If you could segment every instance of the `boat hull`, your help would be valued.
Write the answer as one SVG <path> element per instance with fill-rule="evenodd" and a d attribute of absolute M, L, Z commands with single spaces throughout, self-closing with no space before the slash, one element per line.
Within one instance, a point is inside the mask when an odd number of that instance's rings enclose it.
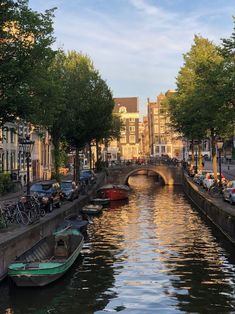
<path fill-rule="evenodd" d="M 85 206 L 81 209 L 81 211 L 82 213 L 90 215 L 97 215 L 102 213 L 103 207 L 102 205 L 87 205 Z"/>
<path fill-rule="evenodd" d="M 110 199 L 108 198 L 95 198 L 91 200 L 92 203 L 96 205 L 104 205 L 102 206 L 107 205 L 110 203 Z"/>
<path fill-rule="evenodd" d="M 113 186 L 101 188 L 98 192 L 99 196 L 102 198 L 109 198 L 111 202 L 112 201 L 127 199 L 129 195 L 129 188 L 124 186 L 124 187 L 117 185 L 113 185 Z"/>
<path fill-rule="evenodd" d="M 33 261 L 28 263 L 23 261 L 19 261 L 11 264 L 8 268 L 8 274 L 17 286 L 22 287 L 42 287 L 51 283 L 57 280 L 63 276 L 76 260 L 83 246 L 84 238 L 82 237 L 79 241 L 78 245 L 71 255 L 65 260 L 54 260 L 56 261 L 49 260 L 48 262 L 44 261 L 38 262 Z"/>

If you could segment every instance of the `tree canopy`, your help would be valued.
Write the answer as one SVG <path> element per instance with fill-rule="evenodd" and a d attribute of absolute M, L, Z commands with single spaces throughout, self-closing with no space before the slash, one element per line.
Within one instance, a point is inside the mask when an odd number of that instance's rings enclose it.
<path fill-rule="evenodd" d="M 43 13 L 39 13 L 29 9 L 27 0 L 1 0 L 0 5 L 0 99 L 0 124 L 14 120 L 15 117 L 26 118 L 38 103 L 34 103 L 39 99 L 33 95 L 37 94 L 38 82 L 53 58 L 55 53 L 51 48 L 51 44 L 54 42 L 53 31 L 53 15 L 54 9 L 48 10 Z"/>

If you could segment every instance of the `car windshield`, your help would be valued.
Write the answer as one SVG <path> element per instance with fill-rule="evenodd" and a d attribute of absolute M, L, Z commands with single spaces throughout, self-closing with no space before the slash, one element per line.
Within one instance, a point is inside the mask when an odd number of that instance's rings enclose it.
<path fill-rule="evenodd" d="M 72 187 L 72 182 L 61 182 L 61 188 L 64 189 L 71 189 Z"/>
<path fill-rule="evenodd" d="M 36 184 L 32 186 L 31 189 L 32 192 L 46 192 L 50 191 L 52 186 L 50 185 L 52 184 Z"/>

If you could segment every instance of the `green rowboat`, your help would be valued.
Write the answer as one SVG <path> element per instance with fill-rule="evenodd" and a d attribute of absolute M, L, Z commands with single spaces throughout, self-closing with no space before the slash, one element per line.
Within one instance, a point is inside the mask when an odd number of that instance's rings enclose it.
<path fill-rule="evenodd" d="M 102 205 L 104 206 L 109 204 L 110 203 L 110 199 L 108 198 L 93 198 L 91 201 L 92 204 L 98 205 Z"/>
<path fill-rule="evenodd" d="M 29 250 L 16 259 L 16 261 L 10 264 L 8 268 L 8 275 L 10 276 L 17 286 L 32 287 L 44 286 L 60 278 L 72 265 L 77 258 L 83 246 L 84 238 L 78 230 L 74 229 L 67 229 L 55 233 L 41 240 Z"/>

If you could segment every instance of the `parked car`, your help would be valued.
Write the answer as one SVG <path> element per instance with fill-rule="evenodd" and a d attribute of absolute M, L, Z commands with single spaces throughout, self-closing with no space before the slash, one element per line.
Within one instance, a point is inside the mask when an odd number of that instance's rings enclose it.
<path fill-rule="evenodd" d="M 215 181 L 214 174 L 213 172 L 208 172 L 205 176 L 205 178 L 203 180 L 203 187 L 208 190 L 212 186 Z M 221 180 L 222 184 L 224 184 L 226 180 L 224 176 L 222 174 L 221 176 Z M 221 174 L 217 173 L 217 182 L 221 181 L 220 180 L 220 175 Z"/>
<path fill-rule="evenodd" d="M 86 170 L 81 170 L 80 173 L 80 181 L 81 183 L 85 182 L 86 186 L 88 184 L 92 184 L 96 183 L 96 180 L 97 178 L 93 170 L 88 169 Z"/>
<path fill-rule="evenodd" d="M 48 181 L 38 182 L 32 185 L 30 190 L 33 195 L 33 193 L 37 194 L 42 207 L 46 210 L 50 212 L 54 210 L 52 209 L 55 207 L 59 208 L 61 205 L 61 191 L 59 183 L 53 180 Z"/>
<path fill-rule="evenodd" d="M 210 172 L 207 170 L 202 170 L 200 171 L 196 174 L 195 175 L 193 178 L 193 181 L 199 185 L 202 185 L 203 183 L 204 178 L 205 180 L 206 173 Z"/>
<path fill-rule="evenodd" d="M 202 182 L 203 187 L 207 190 L 211 187 L 214 182 L 214 176 L 213 172 L 208 172 L 205 174 L 205 178 L 203 180 L 203 184 Z"/>
<path fill-rule="evenodd" d="M 79 194 L 79 186 L 77 186 L 75 182 L 71 180 L 62 180 L 61 185 L 61 189 L 63 197 L 64 198 L 68 200 L 72 201 L 77 198 L 78 198 Z"/>
<path fill-rule="evenodd" d="M 223 190 L 223 198 L 225 201 L 229 201 L 231 205 L 235 203 L 235 181 L 228 181 L 227 185 L 226 186 Z"/>

